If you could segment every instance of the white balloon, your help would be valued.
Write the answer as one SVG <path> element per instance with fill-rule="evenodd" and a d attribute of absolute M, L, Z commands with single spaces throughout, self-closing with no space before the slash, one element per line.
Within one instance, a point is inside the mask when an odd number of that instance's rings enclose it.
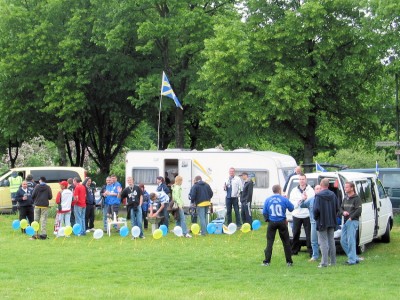
<path fill-rule="evenodd" d="M 101 229 L 96 229 L 93 234 L 93 238 L 95 239 L 99 239 L 103 237 L 103 230 Z"/>
<path fill-rule="evenodd" d="M 131 232 L 132 236 L 136 238 L 139 237 L 140 233 L 140 228 L 138 226 L 134 226 L 133 228 L 132 226 Z"/>
<path fill-rule="evenodd" d="M 179 226 L 175 226 L 173 230 L 174 234 L 179 237 L 183 236 L 182 228 Z"/>
<path fill-rule="evenodd" d="M 57 236 L 60 237 L 66 236 L 65 235 L 65 227 L 61 227 L 61 229 L 60 227 L 57 233 Z"/>
<path fill-rule="evenodd" d="M 231 234 L 235 233 L 237 229 L 237 225 L 234 223 L 230 223 L 228 226 L 229 234 Z"/>

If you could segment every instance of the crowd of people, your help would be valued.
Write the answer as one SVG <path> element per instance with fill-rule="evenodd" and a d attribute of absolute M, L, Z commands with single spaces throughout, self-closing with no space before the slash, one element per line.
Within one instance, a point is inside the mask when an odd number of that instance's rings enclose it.
<path fill-rule="evenodd" d="M 280 186 L 275 184 L 272 188 L 274 195 L 266 199 L 263 209 L 263 216 L 268 223 L 267 232 L 267 245 L 264 252 L 266 256 L 261 265 L 269 266 L 271 262 L 272 250 L 277 230 L 283 245 L 287 266 L 293 266 L 292 255 L 298 255 L 301 247 L 300 236 L 302 225 L 306 236 L 306 244 L 310 262 L 317 262 L 321 252 L 321 258 L 318 268 L 323 268 L 336 265 L 336 250 L 334 234 L 339 224 L 338 219 L 343 218 L 342 229 L 340 243 L 347 257 L 346 265 L 355 265 L 364 259 L 356 255 L 356 235 L 362 210 L 362 203 L 360 197 L 356 194 L 354 182 L 345 182 L 345 196 L 341 204 L 337 198 L 336 194 L 329 189 L 329 178 L 324 178 L 313 188 L 307 184 L 307 178 L 298 165 L 293 173 L 298 175 L 299 184 L 290 191 L 289 197 L 282 191 Z M 293 221 L 292 230 L 293 235 L 292 242 L 290 242 L 286 212 L 291 212 Z M 287 182 L 284 187 L 287 188 Z"/>
<path fill-rule="evenodd" d="M 272 250 L 277 230 L 282 242 L 287 265 L 293 266 L 292 255 L 298 255 L 301 247 L 300 236 L 302 226 L 305 233 L 307 250 L 310 262 L 316 262 L 321 257 L 318 267 L 323 268 L 336 264 L 336 252 L 334 232 L 338 227 L 338 217 L 343 217 L 342 231 L 340 243 L 348 258 L 347 265 L 358 264 L 363 258 L 356 256 L 356 235 L 362 210 L 362 203 L 352 182 L 345 182 L 345 197 L 340 204 L 335 194 L 329 188 L 329 179 L 322 179 L 320 183 L 313 188 L 307 183 L 307 179 L 299 166 L 294 173 L 298 175 L 298 185 L 291 190 L 289 196 L 278 184 L 272 187 L 273 195 L 266 199 L 263 208 L 263 215 L 267 223 L 267 245 L 264 251 L 265 256 L 262 265 L 267 266 L 271 264 Z M 132 227 L 138 226 L 140 230 L 139 238 L 145 239 L 144 230 L 148 229 L 149 220 L 154 220 L 158 226 L 163 225 L 169 228 L 170 212 L 174 217 L 177 226 L 181 226 L 183 235 L 188 238 L 192 237 L 187 226 L 182 195 L 182 176 L 176 175 L 173 181 L 160 176 L 156 177 L 157 187 L 156 191 L 148 193 L 142 183 L 136 184 L 133 177 L 127 177 L 127 185 L 124 189 L 114 174 L 106 178 L 106 183 L 101 190 L 103 219 L 103 229 L 106 233 L 109 221 L 118 217 L 121 202 L 126 204 L 127 215 Z M 79 236 L 83 236 L 94 230 L 96 200 L 91 178 L 86 178 L 82 184 L 81 178 L 72 178 L 60 182 L 60 191 L 56 194 L 57 213 L 54 228 L 55 235 L 62 226 L 72 226 L 79 223 Z M 30 239 L 47 239 L 47 223 L 49 208 L 49 202 L 53 197 L 52 189 L 46 184 L 46 177 L 41 177 L 37 185 L 30 174 L 23 181 L 13 176 L 15 182 L 21 182 L 17 190 L 13 186 L 12 196 L 19 211 L 19 220 L 27 219 L 30 224 L 34 221 L 40 223 L 40 230 Z M 230 168 L 224 186 L 226 193 L 227 225 L 232 222 L 232 209 L 235 213 L 235 223 L 239 229 L 243 223 L 252 224 L 251 208 L 253 189 L 253 182 L 246 171 L 236 176 L 234 168 Z M 203 236 L 207 234 L 207 217 L 211 204 L 213 192 L 209 184 L 202 180 L 201 176 L 195 176 L 188 197 L 199 219 L 200 227 L 199 235 Z M 292 212 L 292 228 L 293 238 L 290 242 L 286 211 Z M 118 227 L 114 225 L 118 232 Z"/>

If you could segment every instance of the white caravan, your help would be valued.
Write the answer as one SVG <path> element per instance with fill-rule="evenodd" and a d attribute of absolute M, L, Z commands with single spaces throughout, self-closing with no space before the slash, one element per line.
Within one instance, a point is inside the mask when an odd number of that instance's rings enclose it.
<path fill-rule="evenodd" d="M 272 186 L 276 184 L 284 185 L 287 178 L 293 171 L 296 166 L 296 160 L 291 156 L 269 151 L 254 151 L 247 149 L 239 149 L 231 151 L 225 151 L 217 149 L 208 149 L 202 151 L 173 149 L 161 151 L 129 151 L 126 156 L 126 177 L 133 176 L 137 184 L 143 183 L 149 193 L 157 189 L 156 177 L 168 174 L 168 178 L 172 181 L 177 174 L 183 177 L 182 189 L 185 206 L 190 206 L 188 195 L 195 176 L 200 175 L 204 181 L 210 185 L 214 194 L 212 201 L 213 205 L 218 206 L 224 206 L 226 193 L 224 190 L 224 183 L 228 177 L 228 172 L 230 167 L 234 167 L 237 175 L 245 171 L 247 172 L 254 183 L 253 200 L 253 207 L 261 207 L 268 196 L 272 195 Z"/>

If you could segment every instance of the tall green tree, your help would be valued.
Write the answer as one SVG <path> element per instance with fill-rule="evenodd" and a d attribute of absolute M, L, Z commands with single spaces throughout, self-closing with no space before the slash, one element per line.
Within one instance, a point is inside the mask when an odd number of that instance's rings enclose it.
<path fill-rule="evenodd" d="M 378 130 L 379 124 L 380 99 L 375 97 L 374 86 L 379 81 L 384 67 L 378 58 L 382 50 L 379 46 L 379 35 L 367 34 L 365 22 L 369 21 L 364 7 L 360 6 L 359 1 L 320 1 L 316 0 L 302 1 L 266 1 L 248 0 L 246 4 L 248 11 L 246 20 L 232 20 L 228 27 L 225 22 L 215 28 L 215 37 L 206 41 L 206 50 L 204 51 L 207 61 L 201 71 L 201 79 L 205 82 L 212 82 L 204 92 L 207 102 L 207 122 L 217 124 L 225 130 L 238 133 L 225 140 L 226 144 L 234 146 L 241 144 L 252 136 L 264 136 L 267 140 L 277 144 L 287 143 L 291 144 L 291 151 L 297 158 L 310 163 L 320 147 L 333 147 L 336 143 L 333 137 L 340 137 L 343 143 L 351 143 L 361 139 L 371 139 Z"/>

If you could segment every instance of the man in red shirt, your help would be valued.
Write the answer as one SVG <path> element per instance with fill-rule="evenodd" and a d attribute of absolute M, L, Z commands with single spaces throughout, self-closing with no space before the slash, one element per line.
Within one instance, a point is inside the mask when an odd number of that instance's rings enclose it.
<path fill-rule="evenodd" d="M 81 183 L 81 179 L 77 177 L 76 176 L 73 180 L 74 188 L 74 192 L 73 194 L 74 198 L 73 202 L 74 206 L 75 222 L 75 224 L 79 224 L 81 227 L 80 234 L 77 235 L 86 235 L 85 221 L 86 205 L 86 189 Z"/>

